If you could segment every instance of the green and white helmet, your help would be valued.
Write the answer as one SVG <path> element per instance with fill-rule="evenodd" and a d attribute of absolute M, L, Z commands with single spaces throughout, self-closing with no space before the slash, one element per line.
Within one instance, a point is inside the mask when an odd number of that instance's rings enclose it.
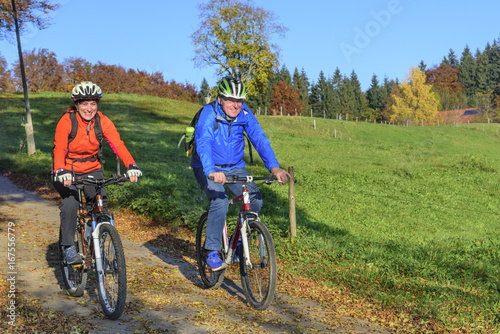
<path fill-rule="evenodd" d="M 237 99 L 246 99 L 247 91 L 244 83 L 237 79 L 230 77 L 224 77 L 220 82 L 218 86 L 218 93 L 220 96 L 229 97 Z"/>
<path fill-rule="evenodd" d="M 83 81 L 75 86 L 72 90 L 71 95 L 71 96 L 74 102 L 75 101 L 82 99 L 96 99 L 100 100 L 102 97 L 102 92 L 101 88 L 92 82 L 90 81 Z"/>

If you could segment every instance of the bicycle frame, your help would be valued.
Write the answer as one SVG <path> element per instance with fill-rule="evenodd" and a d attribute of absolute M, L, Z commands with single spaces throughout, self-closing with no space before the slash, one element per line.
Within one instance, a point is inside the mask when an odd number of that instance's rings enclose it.
<path fill-rule="evenodd" d="M 98 187 L 96 196 L 94 198 L 91 209 L 85 210 L 83 203 L 83 184 L 77 186 L 79 197 L 79 209 L 78 213 L 80 225 L 80 228 L 83 228 L 82 235 L 86 242 L 88 248 L 84 250 L 85 259 L 84 264 L 84 269 L 90 269 L 92 261 L 91 256 L 93 251 L 95 262 L 96 270 L 99 274 L 99 278 L 102 280 L 103 271 L 102 264 L 102 257 L 99 245 L 99 237 L 100 227 L 104 224 L 110 224 L 114 226 L 114 218 L 112 213 L 104 214 L 103 211 L 103 205 L 102 198 L 100 191 L 103 185 Z M 109 221 L 102 221 L 97 224 L 97 217 L 104 217 L 105 215 L 109 217 Z M 90 226 L 84 219 L 91 217 Z M 90 235 L 93 242 L 90 242 Z M 91 245 L 93 245 L 93 249 L 90 249 Z"/>
<path fill-rule="evenodd" d="M 239 259 L 240 274 L 243 291 L 248 303 L 256 309 L 263 310 L 268 308 L 274 297 L 277 281 L 277 265 L 275 249 L 269 229 L 260 221 L 259 213 L 252 210 L 250 203 L 249 183 L 253 185 L 253 181 L 262 181 L 266 184 L 277 182 L 283 182 L 271 175 L 261 177 L 226 175 L 226 184 L 239 184 L 242 188 L 241 194 L 229 200 L 229 207 L 241 201 L 241 206 L 233 232 L 228 236 L 227 220 L 224 224 L 222 235 L 222 246 L 220 250 L 224 263 L 219 269 L 214 271 L 207 263 L 207 254 L 212 251 L 205 249 L 206 239 L 206 230 L 209 212 L 203 213 L 197 225 L 196 242 L 196 254 L 199 272 L 203 283 L 206 288 L 219 288 L 223 282 L 226 268 Z M 238 248 L 239 254 L 235 254 Z"/>
<path fill-rule="evenodd" d="M 240 236 L 245 260 L 247 266 L 252 267 L 252 265 L 248 249 L 248 244 L 247 231 L 249 219 L 259 220 L 259 215 L 255 212 L 251 211 L 250 199 L 247 187 L 247 184 L 253 181 L 253 176 L 247 176 L 247 181 L 242 184 L 242 194 L 229 200 L 229 206 L 242 201 L 242 206 L 237 220 L 237 224 L 229 243 L 228 241 L 227 226 L 226 222 L 224 223 L 223 236 L 225 253 L 227 254 L 225 261 L 228 265 L 232 263 L 234 255 Z M 263 246 L 263 240 L 261 240 L 261 257 L 264 264 L 266 262 L 265 253 Z"/>
<path fill-rule="evenodd" d="M 110 178 L 104 179 L 85 178 L 79 177 L 73 179 L 73 184 L 77 187 L 79 207 L 77 214 L 77 223 L 78 239 L 75 245 L 84 259 L 83 263 L 68 264 L 62 259 L 63 278 L 68 289 L 69 294 L 76 297 L 82 296 L 87 285 L 87 271 L 92 270 L 96 276 L 98 294 L 100 303 L 106 316 L 114 320 L 119 318 L 124 311 L 126 300 L 126 268 L 125 257 L 120 237 L 114 226 L 114 215 L 105 211 L 101 190 L 109 183 L 121 185 L 129 179 L 124 173 L 123 175 L 114 175 Z M 85 189 L 86 185 L 95 187 L 96 193 L 85 202 Z"/>

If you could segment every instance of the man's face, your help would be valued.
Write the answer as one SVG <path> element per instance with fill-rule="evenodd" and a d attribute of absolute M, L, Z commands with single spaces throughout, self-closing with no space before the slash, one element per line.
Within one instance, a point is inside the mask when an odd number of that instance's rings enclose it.
<path fill-rule="evenodd" d="M 221 106 L 224 112 L 230 117 L 236 117 L 241 112 L 243 100 L 242 99 L 238 99 L 226 97 L 219 97 L 219 103 Z"/>

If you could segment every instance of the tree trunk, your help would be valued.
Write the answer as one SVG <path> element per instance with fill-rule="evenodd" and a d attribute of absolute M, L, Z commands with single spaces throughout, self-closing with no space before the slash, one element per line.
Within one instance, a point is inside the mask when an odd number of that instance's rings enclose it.
<path fill-rule="evenodd" d="M 26 78 L 23 58 L 20 37 L 15 0 L 12 0 L 12 5 L 13 15 L 15 23 L 16 34 L 18 49 L 20 64 L 20 68 L 23 86 L 24 97 L 26 109 L 26 122 L 24 125 L 26 131 L 27 141 L 28 155 L 34 155 L 36 150 L 34 135 L 33 127 L 30 108 Z"/>

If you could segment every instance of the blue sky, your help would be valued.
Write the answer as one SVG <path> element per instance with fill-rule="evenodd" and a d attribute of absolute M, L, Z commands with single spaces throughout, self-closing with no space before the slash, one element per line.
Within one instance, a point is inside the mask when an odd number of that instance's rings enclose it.
<path fill-rule="evenodd" d="M 349 75 L 354 69 L 364 90 L 368 90 L 373 74 L 377 75 L 380 82 L 386 77 L 390 79 L 404 79 L 411 66 L 417 66 L 422 59 L 429 67 L 440 63 L 452 48 L 459 59 L 467 43 L 473 54 L 477 49 L 484 50 L 487 42 L 491 43 L 500 37 L 500 22 L 498 18 L 500 4 L 498 0 L 455 1 L 423 0 L 360 0 L 356 1 L 320 0 L 254 0 L 256 5 L 275 13 L 278 18 L 277 22 L 289 28 L 285 38 L 278 38 L 274 40 L 282 49 L 280 62 L 292 73 L 295 68 L 304 69 L 311 83 L 317 81 L 320 71 L 330 78 L 338 66 L 342 74 Z M 43 31 L 32 30 L 22 38 L 23 50 L 46 48 L 55 53 L 60 63 L 67 57 L 81 57 L 94 64 L 98 61 L 151 72 L 161 71 L 165 79 L 191 83 L 199 87 L 205 77 L 211 86 L 216 84 L 215 68 L 195 68 L 193 60 L 194 47 L 189 36 L 198 29 L 200 22 L 198 5 L 202 0 L 152 0 L 148 1 L 126 0 L 121 1 L 111 0 L 62 0 L 60 9 L 53 14 L 52 25 Z M 10 65 L 17 59 L 16 46 L 0 40 L 0 51 Z"/>

